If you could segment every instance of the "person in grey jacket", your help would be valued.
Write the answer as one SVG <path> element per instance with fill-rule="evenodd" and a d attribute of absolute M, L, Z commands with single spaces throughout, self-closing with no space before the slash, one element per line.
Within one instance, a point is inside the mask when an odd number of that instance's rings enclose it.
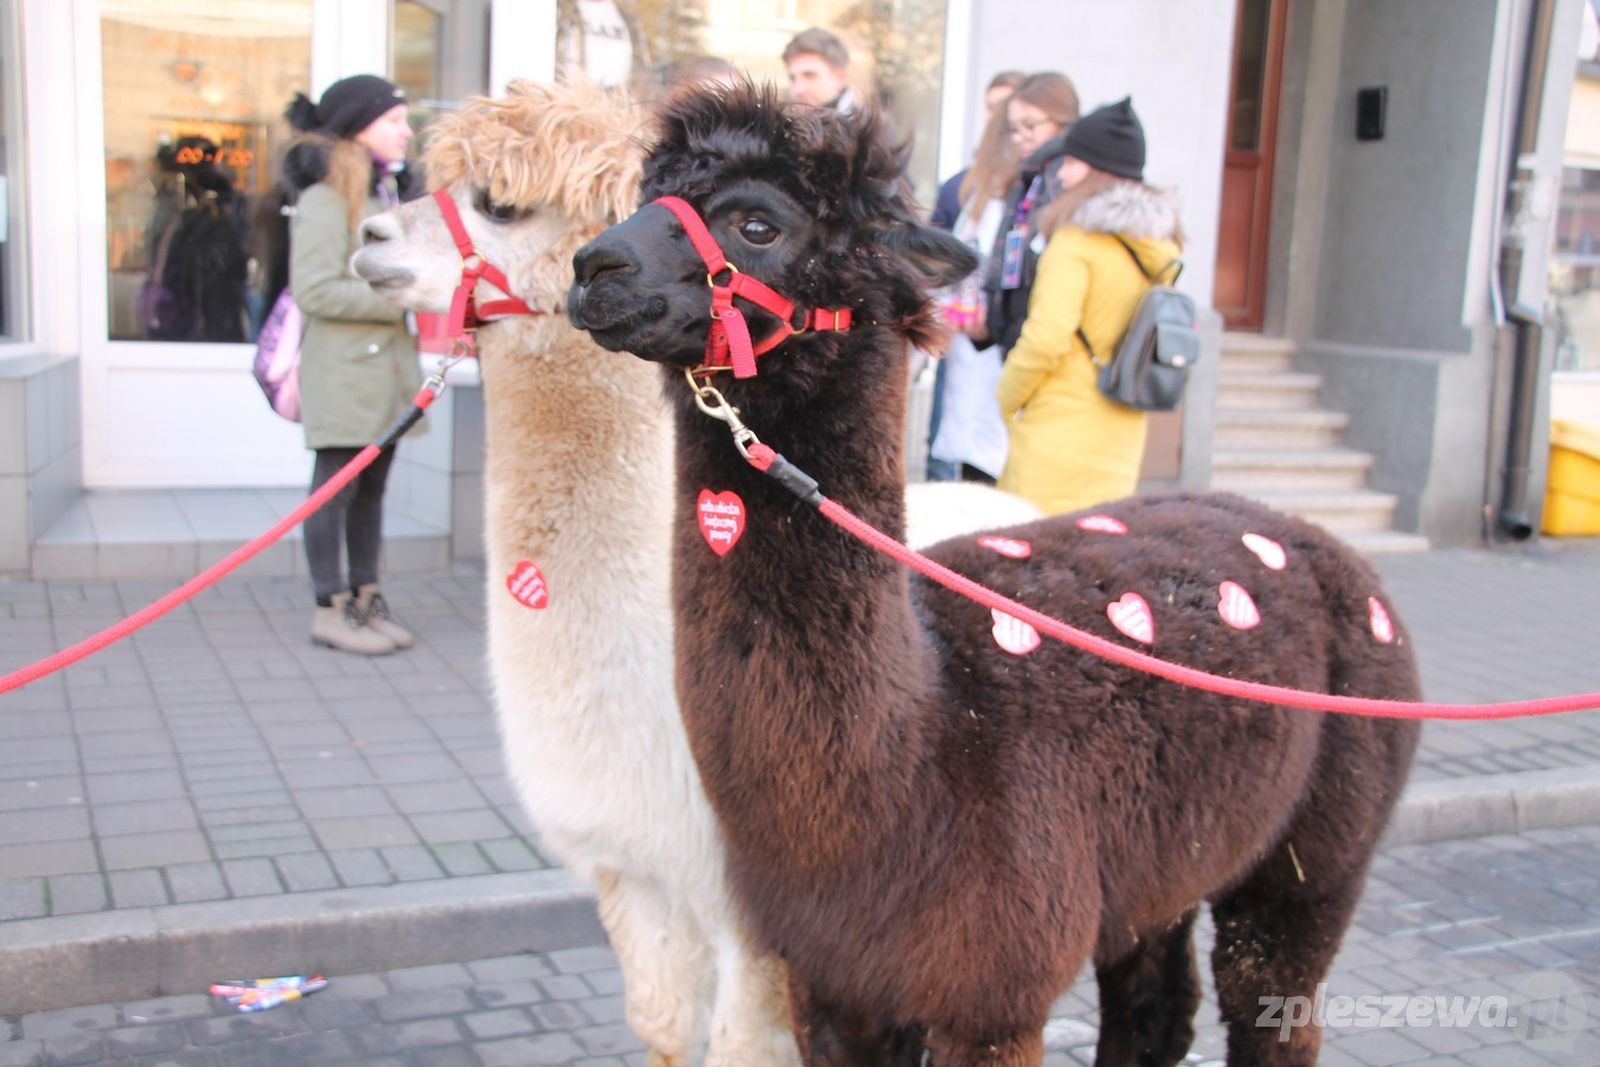
<path fill-rule="evenodd" d="M 411 136 L 404 91 L 374 75 L 355 75 L 331 84 L 317 103 L 298 93 L 285 114 L 298 133 L 284 152 L 282 195 L 290 203 L 286 278 L 280 268 L 276 280 L 286 282 L 305 320 L 299 371 L 305 444 L 316 453 L 311 490 L 320 487 L 407 409 L 421 382 L 417 345 L 399 309 L 377 297 L 347 266 L 358 245 L 357 228 L 362 219 L 397 203 L 422 185 L 405 174 L 404 159 Z M 379 583 L 383 493 L 395 450 L 391 446 L 304 525 L 304 541 L 317 605 L 310 629 L 315 643 L 369 656 L 412 646 L 414 637 L 394 620 Z M 341 562 L 341 547 L 348 553 L 348 577 Z M 266 293 L 268 307 L 277 293 Z"/>

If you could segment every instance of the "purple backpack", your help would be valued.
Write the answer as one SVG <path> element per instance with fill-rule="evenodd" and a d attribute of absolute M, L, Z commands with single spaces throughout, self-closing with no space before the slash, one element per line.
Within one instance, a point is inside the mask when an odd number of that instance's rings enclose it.
<path fill-rule="evenodd" d="M 303 334 L 303 318 L 289 290 L 284 288 L 260 326 L 252 372 L 274 411 L 284 418 L 294 422 L 302 420 L 298 374 L 301 342 Z"/>

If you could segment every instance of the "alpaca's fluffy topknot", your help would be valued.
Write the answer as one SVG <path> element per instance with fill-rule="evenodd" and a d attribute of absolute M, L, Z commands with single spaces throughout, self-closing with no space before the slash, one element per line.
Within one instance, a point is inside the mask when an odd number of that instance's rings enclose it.
<path fill-rule="evenodd" d="M 431 189 L 466 183 L 495 203 L 519 208 L 552 207 L 582 224 L 613 223 L 635 210 L 640 173 L 640 145 L 648 117 L 627 94 L 582 83 L 555 86 L 518 81 L 500 98 L 472 97 L 458 110 L 441 116 L 430 129 L 423 160 Z"/>

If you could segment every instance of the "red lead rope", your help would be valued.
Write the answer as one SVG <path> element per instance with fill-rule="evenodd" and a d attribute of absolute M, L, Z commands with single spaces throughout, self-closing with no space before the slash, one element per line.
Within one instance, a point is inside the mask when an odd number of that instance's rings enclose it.
<path fill-rule="evenodd" d="M 770 351 L 789 337 L 809 330 L 848 331 L 852 322 L 852 309 L 817 308 L 801 314 L 796 325 L 797 305 L 754 278 L 741 272 L 729 262 L 694 208 L 680 197 L 661 197 L 651 202 L 670 211 L 683 227 L 690 242 L 707 267 L 707 280 L 712 296 L 710 328 L 704 360 L 705 368 L 731 367 L 736 378 L 749 378 L 756 374 L 756 357 Z M 736 294 L 772 314 L 780 321 L 776 328 L 759 343 L 753 343 L 743 312 L 732 303 Z M 727 282 L 721 284 L 715 279 L 726 272 Z"/>
<path fill-rule="evenodd" d="M 1600 691 L 1528 700 L 1480 704 L 1452 704 L 1390 700 L 1323 694 L 1229 678 L 1163 660 L 1089 633 L 1031 609 L 941 565 L 871 526 L 836 502 L 819 494 L 813 481 L 768 446 L 758 443 L 748 446 L 747 457 L 752 466 L 769 475 L 848 533 L 954 592 L 988 608 L 997 609 L 1034 627 L 1038 632 L 1103 659 L 1186 686 L 1241 699 L 1312 710 L 1370 717 L 1409 719 L 1495 720 L 1600 708 Z"/>

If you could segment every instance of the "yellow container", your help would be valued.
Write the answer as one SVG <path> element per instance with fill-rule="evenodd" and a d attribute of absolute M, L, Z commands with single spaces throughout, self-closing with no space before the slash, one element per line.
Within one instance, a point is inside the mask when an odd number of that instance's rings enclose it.
<path fill-rule="evenodd" d="M 1600 536 L 1600 427 L 1555 419 L 1551 427 L 1551 448 L 1542 529 L 1544 533 L 1556 536 Z"/>

